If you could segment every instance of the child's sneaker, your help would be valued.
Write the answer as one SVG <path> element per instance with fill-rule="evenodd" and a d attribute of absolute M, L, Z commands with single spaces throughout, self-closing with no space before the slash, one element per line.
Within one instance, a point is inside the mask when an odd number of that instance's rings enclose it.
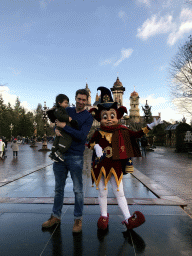
<path fill-rule="evenodd" d="M 50 159 L 55 162 L 59 162 L 59 159 L 52 153 L 50 153 L 49 156 Z"/>
<path fill-rule="evenodd" d="M 55 153 L 55 156 L 61 160 L 61 161 L 65 161 L 64 160 L 62 153 L 57 150 Z"/>

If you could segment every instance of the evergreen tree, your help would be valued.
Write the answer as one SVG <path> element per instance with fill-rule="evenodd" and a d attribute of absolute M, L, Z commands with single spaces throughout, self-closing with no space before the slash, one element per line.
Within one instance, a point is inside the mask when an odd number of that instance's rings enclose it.
<path fill-rule="evenodd" d="M 24 137 L 29 136 L 29 137 L 33 135 L 34 130 L 33 125 L 33 119 L 32 119 L 29 117 L 31 116 L 26 114 L 24 109 L 23 108 L 19 119 L 18 129 L 18 133 L 17 135 L 24 136 L 26 136 Z"/>

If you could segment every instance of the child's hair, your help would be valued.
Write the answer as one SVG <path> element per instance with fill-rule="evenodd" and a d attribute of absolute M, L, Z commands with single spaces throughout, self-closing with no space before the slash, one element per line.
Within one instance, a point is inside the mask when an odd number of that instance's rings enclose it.
<path fill-rule="evenodd" d="M 69 103 L 69 98 L 64 94 L 60 94 L 56 96 L 56 101 L 54 105 L 55 107 L 59 107 L 60 106 L 59 103 L 61 103 L 65 100 L 67 100 Z"/>

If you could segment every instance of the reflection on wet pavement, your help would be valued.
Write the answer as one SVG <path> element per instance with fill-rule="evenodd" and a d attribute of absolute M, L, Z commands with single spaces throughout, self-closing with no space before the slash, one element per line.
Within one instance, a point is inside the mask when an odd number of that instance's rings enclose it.
<path fill-rule="evenodd" d="M 123 216 L 118 206 L 113 204 L 108 204 L 109 220 L 109 228 L 107 232 L 98 232 L 97 227 L 97 221 L 100 216 L 100 208 L 96 203 L 93 205 L 88 204 L 84 205 L 83 225 L 83 229 L 82 233 L 75 235 L 72 234 L 74 219 L 73 215 L 74 209 L 74 205 L 63 204 L 61 224 L 48 230 L 41 230 L 42 223 L 49 218 L 52 211 L 53 202 L 43 203 L 42 198 L 49 198 L 53 199 L 54 193 L 54 177 L 51 165 L 8 184 L 0 187 L 0 195 L 3 199 L 16 197 L 21 198 L 15 203 L 0 203 L 0 232 L 1 256 L 17 255 L 26 255 L 31 256 L 36 255 L 49 256 L 53 255 L 57 256 L 64 255 L 86 256 L 93 255 L 108 255 L 112 256 L 123 255 L 137 255 L 158 256 L 167 255 L 169 256 L 192 255 L 192 220 L 179 206 L 135 205 L 128 205 L 132 215 L 134 211 L 141 211 L 145 216 L 146 222 L 141 226 L 134 230 L 127 232 L 122 224 Z M 123 180 L 126 198 L 135 198 L 135 202 L 144 198 L 146 201 L 150 199 L 156 200 L 154 194 L 135 178 L 131 174 L 127 174 Z M 85 199 L 97 198 L 97 193 L 96 186 L 92 187 L 90 175 L 90 152 L 86 150 L 83 177 Z M 67 181 L 65 192 L 65 197 L 74 198 L 72 182 L 69 174 Z M 109 202 L 113 201 L 113 192 L 109 183 L 108 190 Z M 33 203 L 24 203 L 27 198 L 35 198 Z M 148 164 L 155 165 L 152 160 L 148 159 Z M 19 166 L 23 166 L 18 160 L 14 162 Z M 155 184 L 151 184 L 155 189 L 159 186 Z M 19 202 L 20 199 L 24 199 L 21 205 Z M 145 172 L 145 163 L 142 166 Z M 137 167 L 140 165 L 136 162 Z"/>
<path fill-rule="evenodd" d="M 54 175 L 52 169 L 52 165 L 51 165 L 27 176 L 12 182 L 4 186 L 0 187 L 0 193 L 1 197 L 54 197 L 54 185 L 55 187 Z M 125 194 L 127 198 L 156 198 L 156 196 L 150 191 L 141 183 L 130 174 L 124 176 L 123 182 Z M 97 197 L 98 193 L 95 186 L 93 188 L 90 175 L 84 172 L 83 176 L 84 186 L 84 193 L 85 197 Z M 72 180 L 69 173 L 67 180 L 67 183 L 65 189 L 65 197 L 74 197 Z M 114 197 L 112 189 L 110 183 L 108 185 L 108 197 Z"/>
<path fill-rule="evenodd" d="M 1 256 L 16 255 L 44 255 L 48 256 L 55 255 L 76 255 L 80 256 L 99 255 L 108 255 L 112 256 L 121 255 L 156 255 L 160 256 L 165 255 L 173 256 L 187 255 L 191 255 L 192 249 L 192 219 L 187 216 L 179 207 L 141 206 L 129 206 L 132 214 L 136 209 L 141 211 L 145 214 L 146 221 L 142 226 L 132 231 L 127 232 L 121 222 L 123 217 L 117 206 L 109 206 L 108 211 L 110 213 L 109 222 L 109 228 L 107 233 L 98 232 L 97 227 L 97 223 L 100 213 L 99 206 L 86 206 L 83 219 L 83 229 L 82 233 L 75 235 L 71 234 L 74 221 L 73 216 L 73 206 L 64 205 L 61 224 L 49 230 L 41 230 L 41 224 L 50 217 L 52 205 L 28 205 L 0 204 L 0 221 L 1 227 L 0 232 Z"/>

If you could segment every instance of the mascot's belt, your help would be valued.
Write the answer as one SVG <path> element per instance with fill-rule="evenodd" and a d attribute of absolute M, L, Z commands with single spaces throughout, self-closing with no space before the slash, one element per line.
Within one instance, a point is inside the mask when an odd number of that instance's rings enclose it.
<path fill-rule="evenodd" d="M 112 157 L 112 147 L 108 146 L 104 148 L 104 152 L 106 153 L 106 157 L 108 158 Z"/>

